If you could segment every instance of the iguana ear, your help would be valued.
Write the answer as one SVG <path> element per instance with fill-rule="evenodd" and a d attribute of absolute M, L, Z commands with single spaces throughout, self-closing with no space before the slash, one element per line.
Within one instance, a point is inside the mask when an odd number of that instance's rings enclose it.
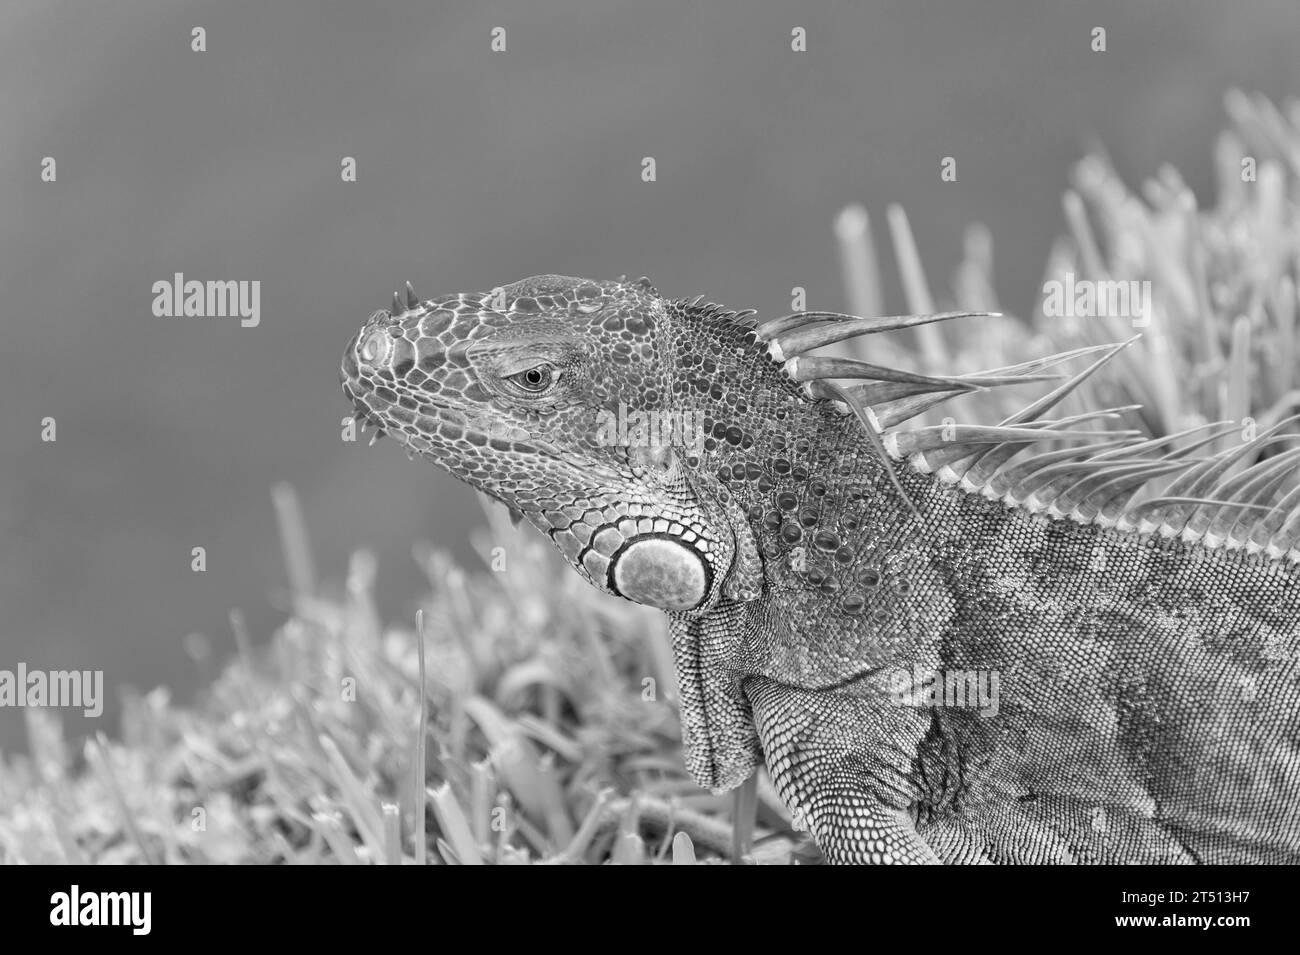
<path fill-rule="evenodd" d="M 762 762 L 762 753 L 752 714 L 734 667 L 735 653 L 747 629 L 745 606 L 725 600 L 703 615 L 669 614 L 686 767 L 699 785 L 716 792 L 728 790 L 745 781 Z"/>

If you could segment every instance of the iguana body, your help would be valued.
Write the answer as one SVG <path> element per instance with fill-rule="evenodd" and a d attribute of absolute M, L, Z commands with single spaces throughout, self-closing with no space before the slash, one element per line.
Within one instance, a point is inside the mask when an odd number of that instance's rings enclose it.
<path fill-rule="evenodd" d="M 1293 450 L 1232 473 L 1238 452 L 1189 458 L 1197 443 L 1144 440 L 1129 433 L 1071 430 L 1089 416 L 1053 423 L 1040 418 L 1082 375 L 998 427 L 875 431 L 869 404 L 886 425 L 907 419 L 940 397 L 1027 376 L 1029 365 L 977 379 L 936 379 L 805 353 L 846 337 L 930 319 L 857 320 L 815 313 L 763 322 L 707 304 L 663 300 L 645 279 L 631 284 L 541 275 L 486 293 L 419 302 L 413 294 L 371 317 L 345 351 L 342 384 L 362 417 L 511 508 L 551 538 L 573 566 L 599 588 L 669 612 L 689 770 L 704 787 L 730 789 L 765 762 L 776 788 L 832 862 L 1300 862 L 1300 503 Z M 700 427 L 660 445 L 636 428 L 638 412 Z M 1134 507 L 1128 501 L 1151 477 L 1173 475 L 1167 498 Z M 1036 455 L 1030 440 L 1041 435 L 1092 443 Z M 944 678 L 985 694 L 977 700 L 943 699 Z M 1245 449 L 1278 446 L 1266 434 Z M 632 426 L 610 431 L 611 416 Z"/>

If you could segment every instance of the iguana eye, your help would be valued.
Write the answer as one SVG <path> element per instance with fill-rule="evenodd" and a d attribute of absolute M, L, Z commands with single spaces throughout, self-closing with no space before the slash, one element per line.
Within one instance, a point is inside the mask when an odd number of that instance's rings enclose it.
<path fill-rule="evenodd" d="M 554 370 L 551 366 L 543 364 L 529 368 L 505 377 L 523 391 L 533 394 L 539 394 L 546 391 L 552 386 L 555 377 Z"/>

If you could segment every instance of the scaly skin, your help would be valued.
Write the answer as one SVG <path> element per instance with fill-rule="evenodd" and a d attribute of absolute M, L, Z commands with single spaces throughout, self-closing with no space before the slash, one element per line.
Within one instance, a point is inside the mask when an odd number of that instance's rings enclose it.
<path fill-rule="evenodd" d="M 703 786 L 733 788 L 764 761 L 779 792 L 832 862 L 1300 862 L 1300 570 L 1293 560 L 1056 519 L 972 494 L 904 466 L 896 474 L 916 508 L 906 507 L 854 418 L 832 403 L 807 397 L 746 323 L 717 308 L 663 300 L 649 284 L 540 276 L 482 295 L 453 296 L 374 314 L 345 350 L 342 385 L 360 414 L 410 448 L 501 501 L 550 537 L 578 573 L 606 592 L 662 608 L 670 616 L 688 768 Z M 936 672 L 997 679 L 997 694 L 979 707 L 937 703 L 899 675 Z M 611 433 L 607 423 L 622 405 L 627 413 L 666 412 L 703 432 L 678 428 L 667 445 Z"/>

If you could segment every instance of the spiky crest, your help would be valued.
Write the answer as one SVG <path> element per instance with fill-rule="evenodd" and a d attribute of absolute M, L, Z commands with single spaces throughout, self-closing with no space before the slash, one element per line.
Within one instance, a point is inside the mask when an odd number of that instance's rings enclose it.
<path fill-rule="evenodd" d="M 895 467 L 898 462 L 974 493 L 1050 517 L 1169 537 L 1300 562 L 1300 484 L 1292 484 L 1300 467 L 1300 447 L 1260 458 L 1269 445 L 1300 437 L 1289 430 L 1300 417 L 1286 418 L 1252 439 L 1203 458 L 1190 455 L 1238 427 L 1230 422 L 1209 423 L 1171 435 L 1149 438 L 1134 430 L 1076 430 L 1072 425 L 1118 417 L 1141 407 L 1131 406 L 1048 420 L 1042 416 L 1135 341 L 1076 349 L 1028 362 L 964 376 L 930 376 L 846 358 L 809 355 L 814 349 L 866 335 L 953 319 L 996 314 L 960 312 L 869 319 L 829 312 L 795 313 L 754 324 L 756 338 L 767 345 L 768 354 L 810 398 L 838 401 L 859 420 L 886 473 L 909 507 L 916 508 L 898 482 Z M 895 427 L 949 399 L 987 388 L 1024 384 L 1058 377 L 1034 373 L 1070 360 L 1102 352 L 1093 363 L 995 426 L 953 425 L 902 430 Z M 1080 441 L 1088 444 L 1042 450 L 1047 442 Z M 1146 497 L 1158 482 L 1169 482 L 1159 497 Z"/>

